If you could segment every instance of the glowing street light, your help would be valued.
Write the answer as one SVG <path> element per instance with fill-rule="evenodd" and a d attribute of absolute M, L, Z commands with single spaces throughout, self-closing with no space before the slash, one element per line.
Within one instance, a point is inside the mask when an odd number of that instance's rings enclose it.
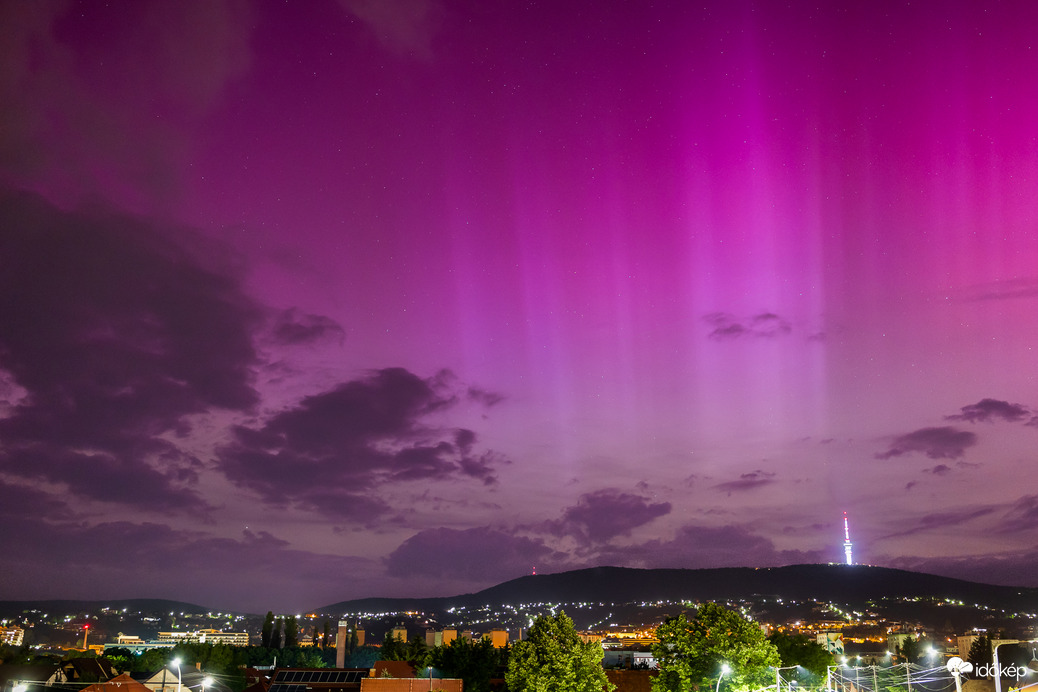
<path fill-rule="evenodd" d="M 726 664 L 722 664 L 721 671 L 715 688 L 715 692 L 719 692 L 719 688 L 724 675 L 731 672 L 731 668 Z"/>
<path fill-rule="evenodd" d="M 176 667 L 178 676 L 177 692 L 181 692 L 181 661 L 179 657 L 173 659 L 172 662 Z"/>

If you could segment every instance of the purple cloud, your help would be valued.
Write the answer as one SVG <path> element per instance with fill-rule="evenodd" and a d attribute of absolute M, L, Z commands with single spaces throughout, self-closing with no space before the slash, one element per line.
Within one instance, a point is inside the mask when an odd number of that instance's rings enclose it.
<path fill-rule="evenodd" d="M 0 582 L 0 599 L 31 598 L 125 598 L 128 593 L 156 594 L 193 603 L 258 612 L 277 605 L 270 601 L 272 592 L 298 595 L 279 599 L 283 605 L 290 600 L 296 608 L 311 607 L 321 599 L 334 600 L 341 592 L 340 582 L 328 575 L 350 574 L 373 580 L 367 588 L 375 588 L 378 565 L 372 560 L 293 549 L 287 541 L 264 531 L 242 530 L 237 537 L 214 536 L 196 531 L 179 530 L 162 523 L 114 521 L 91 525 L 69 519 L 58 498 L 0 484 L 0 515 L 6 530 L 16 532 L 20 540 L 5 543 L 5 577 Z M 18 502 L 19 495 L 40 503 L 30 513 L 7 509 L 7 501 Z M 290 569 L 242 569 L 243 565 L 291 565 Z M 51 508 L 46 518 L 39 518 L 39 506 Z M 298 594 L 306 594 L 301 603 Z"/>
<path fill-rule="evenodd" d="M 385 560 L 387 572 L 391 577 L 417 577 L 448 578 L 485 583 L 505 580 L 529 573 L 533 566 L 556 554 L 539 540 L 514 535 L 486 527 L 463 530 L 440 528 L 421 531 L 402 543 Z"/>
<path fill-rule="evenodd" d="M 932 459 L 955 459 L 963 456 L 966 449 L 977 444 L 978 438 L 976 434 L 968 431 L 962 431 L 952 427 L 931 427 L 917 430 L 899 437 L 894 440 L 887 451 L 874 455 L 878 459 L 887 459 L 913 453 L 922 453 Z"/>
<path fill-rule="evenodd" d="M 945 576 L 982 583 L 1017 586 L 1033 583 L 1033 576 L 1038 570 L 1038 550 L 1029 550 L 966 556 L 955 556 L 930 558 L 900 557 L 883 560 L 882 565 L 890 567 Z"/>
<path fill-rule="evenodd" d="M 327 317 L 303 313 L 295 308 L 283 311 L 276 316 L 272 329 L 272 335 L 277 342 L 284 345 L 303 345 L 330 339 L 336 339 L 341 343 L 345 335 L 343 328 L 335 321 Z"/>
<path fill-rule="evenodd" d="M 778 551 L 769 539 L 752 533 L 743 526 L 708 527 L 687 525 L 680 528 L 672 540 L 654 540 L 630 546 L 605 548 L 600 552 L 598 560 L 600 564 L 613 564 L 638 567 L 703 568 L 741 566 L 777 566 L 789 564 L 824 561 L 823 551 Z"/>
<path fill-rule="evenodd" d="M 0 192 L 0 367 L 25 394 L 12 404 L 0 424 L 0 470 L 18 477 L 67 484 L 70 494 L 148 509 L 166 511 L 197 511 L 206 507 L 193 488 L 201 463 L 166 440 L 163 434 L 184 432 L 184 417 L 217 409 L 249 411 L 259 400 L 252 386 L 252 369 L 258 360 L 250 337 L 260 312 L 242 293 L 237 278 L 225 267 L 213 262 L 220 255 L 208 247 L 206 260 L 171 242 L 175 229 L 158 230 L 140 221 L 102 210 L 63 211 L 29 194 Z"/>
<path fill-rule="evenodd" d="M 960 414 L 945 416 L 946 420 L 966 421 L 971 423 L 984 422 L 992 422 L 999 420 L 1010 422 L 1019 422 L 1027 419 L 1031 419 L 1033 414 L 1029 408 L 1020 404 L 1012 404 L 1008 402 L 989 398 L 985 398 L 977 403 L 962 407 Z"/>
<path fill-rule="evenodd" d="M 496 482 L 491 454 L 474 455 L 475 433 L 466 429 L 443 430 L 424 424 L 427 415 L 455 406 L 458 397 L 442 383 L 453 380 L 448 372 L 425 380 L 399 367 L 375 371 L 367 377 L 338 385 L 335 389 L 304 398 L 298 405 L 278 413 L 257 428 L 236 427 L 235 440 L 220 451 L 219 466 L 230 480 L 259 494 L 265 501 L 280 505 L 290 505 L 340 518 L 369 520 L 389 509 L 371 496 L 371 491 L 384 483 L 423 480 L 447 480 L 470 477 L 488 486 Z"/>
<path fill-rule="evenodd" d="M 180 191 L 179 171 L 184 167 L 188 133 L 218 99 L 228 82 L 244 74 L 251 61 L 250 37 L 252 8 L 246 3 L 217 2 L 183 5 L 158 2 L 132 2 L 121 6 L 117 12 L 100 7 L 82 10 L 91 20 L 108 26 L 111 13 L 121 18 L 133 31 L 106 30 L 106 41 L 84 41 L 65 28 L 77 13 L 73 6 L 58 3 L 27 6 L 5 12 L 0 25 L 0 45 L 4 45 L 4 79 L 0 79 L 0 103 L 4 103 L 5 127 L 0 128 L 0 173 L 27 188 L 59 191 L 66 201 L 107 198 L 113 188 L 128 191 L 128 196 L 168 202 L 172 191 Z"/>
<path fill-rule="evenodd" d="M 1004 533 L 1008 533 L 1031 530 L 1038 527 L 1038 495 L 1026 495 L 1016 500 L 1008 510 L 1000 523 L 999 530 Z"/>
<path fill-rule="evenodd" d="M 931 530 L 961 525 L 982 517 L 991 515 L 995 512 L 995 508 L 991 507 L 952 512 L 933 513 L 923 516 L 904 529 L 884 536 L 881 538 L 889 538 L 913 535 Z"/>
<path fill-rule="evenodd" d="M 736 480 L 721 483 L 714 486 L 716 488 L 729 493 L 749 490 L 773 483 L 775 475 L 774 473 L 757 470 L 756 471 L 743 474 Z"/>
<path fill-rule="evenodd" d="M 670 512 L 672 507 L 669 502 L 653 503 L 643 496 L 622 492 L 616 489 L 603 489 L 580 496 L 576 505 L 566 508 L 561 519 L 547 522 L 543 525 L 547 532 L 557 536 L 571 535 L 584 543 L 600 543 L 622 535 L 629 535 L 632 530 Z"/>
<path fill-rule="evenodd" d="M 715 312 L 704 316 L 703 320 L 712 327 L 708 337 L 717 340 L 734 340 L 745 336 L 754 337 L 771 338 L 791 334 L 792 328 L 788 321 L 773 313 L 768 312 L 754 315 L 746 319 L 741 319 L 731 314 L 720 312 Z"/>

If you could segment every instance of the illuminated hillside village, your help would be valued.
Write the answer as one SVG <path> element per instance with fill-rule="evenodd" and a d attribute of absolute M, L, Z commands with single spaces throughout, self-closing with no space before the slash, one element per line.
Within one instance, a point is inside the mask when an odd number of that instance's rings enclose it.
<path fill-rule="evenodd" d="M 141 685 L 128 692 L 170 692 L 204 688 L 280 692 L 390 689 L 376 686 L 376 680 L 421 681 L 426 687 L 400 687 L 392 689 L 453 689 L 454 680 L 433 664 L 436 652 L 464 646 L 497 653 L 485 688 L 477 682 L 470 689 L 504 689 L 507 654 L 526 638 L 538 618 L 567 613 L 581 641 L 596 648 L 605 676 L 620 690 L 650 690 L 661 663 L 657 659 L 660 625 L 681 612 L 692 618 L 701 604 L 684 600 L 616 601 L 543 602 L 451 607 L 432 610 L 400 610 L 251 615 L 191 609 L 157 611 L 157 607 L 31 608 L 6 615 L 1 624 L 4 664 L 0 669 L 4 692 L 73 688 L 93 692 L 125 692 L 130 679 Z M 905 689 L 914 677 L 916 689 L 954 691 L 956 682 L 975 692 L 1038 689 L 1034 651 L 1026 644 L 1038 634 L 1038 613 L 940 597 L 883 597 L 858 606 L 821 599 L 786 599 L 773 594 L 719 604 L 752 624 L 767 640 L 809 642 L 815 654 L 815 669 L 785 659 L 768 674 L 771 688 L 777 692 L 799 688 L 864 692 Z M 982 669 L 996 654 L 1014 675 L 995 678 Z M 974 661 L 974 674 L 955 676 L 949 663 Z M 719 671 L 716 684 L 727 688 Z M 767 689 L 766 684 L 742 689 Z"/>

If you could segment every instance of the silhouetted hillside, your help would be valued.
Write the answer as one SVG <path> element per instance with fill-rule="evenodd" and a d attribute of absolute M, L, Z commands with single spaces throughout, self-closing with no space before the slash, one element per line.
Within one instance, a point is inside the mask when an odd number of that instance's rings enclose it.
<path fill-rule="evenodd" d="M 835 565 L 799 565 L 771 568 L 643 569 L 599 567 L 553 574 L 521 577 L 476 593 L 444 598 L 414 599 L 368 599 L 338 602 L 321 608 L 316 612 L 386 612 L 410 610 L 434 611 L 454 606 L 475 607 L 485 605 L 544 603 L 662 601 L 722 601 L 774 596 L 792 600 L 815 600 L 859 605 L 880 598 L 938 597 L 999 608 L 1038 608 L 1038 589 L 988 585 L 933 575 L 879 567 Z"/>
<path fill-rule="evenodd" d="M 115 610 L 126 609 L 130 612 L 148 614 L 167 614 L 171 612 L 197 614 L 204 614 L 211 609 L 193 604 L 163 599 L 121 599 L 117 600 L 46 600 L 0 601 L 0 617 L 7 618 L 14 617 L 24 612 L 33 610 L 50 613 L 95 613 L 104 608 Z"/>

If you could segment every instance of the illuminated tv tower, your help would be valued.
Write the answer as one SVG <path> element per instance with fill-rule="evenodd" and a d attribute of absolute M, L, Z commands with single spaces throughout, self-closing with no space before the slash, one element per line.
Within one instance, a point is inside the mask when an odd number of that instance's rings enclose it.
<path fill-rule="evenodd" d="M 845 510 L 844 515 L 844 520 L 845 540 L 843 544 L 846 561 L 846 565 L 853 565 L 852 552 L 852 543 L 849 537 L 849 527 L 847 513 Z"/>

